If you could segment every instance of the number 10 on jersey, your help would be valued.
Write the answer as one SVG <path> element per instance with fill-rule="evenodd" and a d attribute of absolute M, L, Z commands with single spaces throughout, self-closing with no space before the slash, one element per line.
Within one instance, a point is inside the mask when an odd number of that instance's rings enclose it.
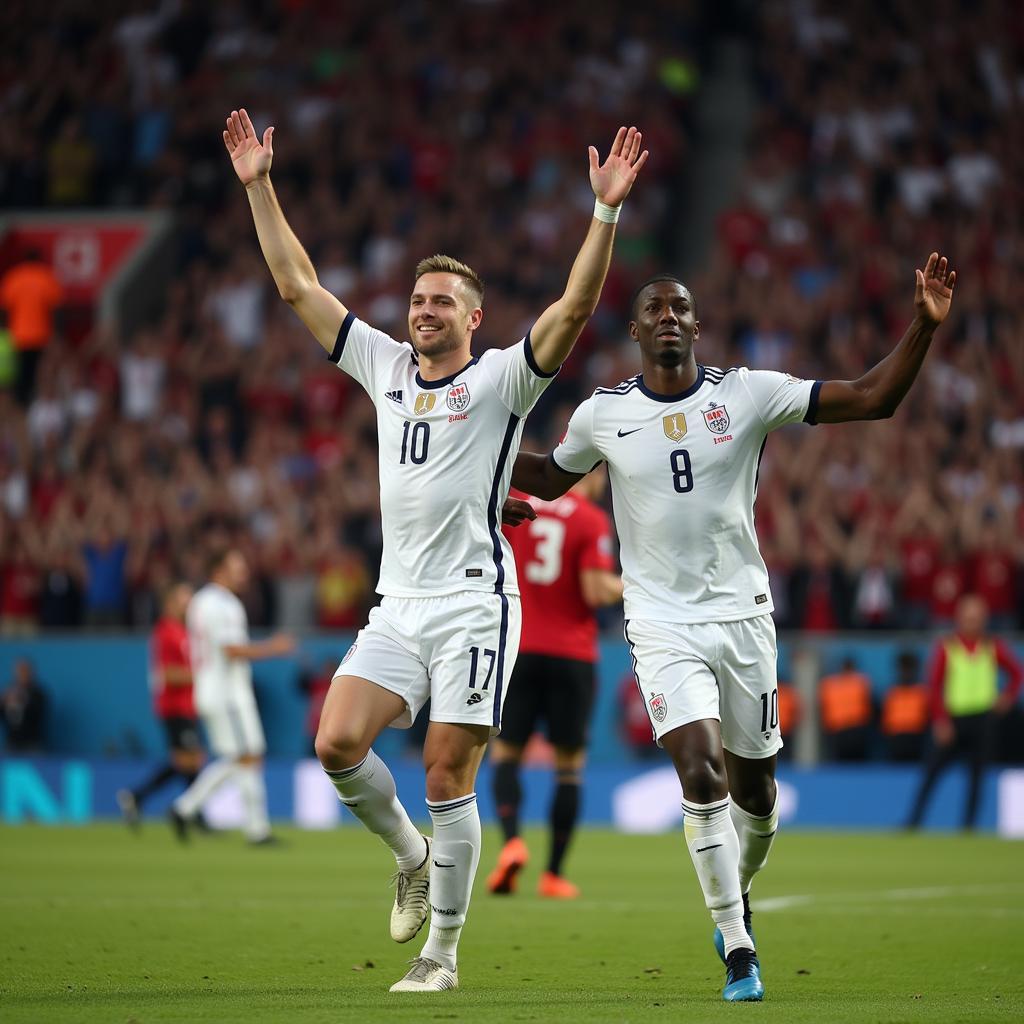
<path fill-rule="evenodd" d="M 407 454 L 413 464 L 420 465 L 426 461 L 429 447 L 430 427 L 427 422 L 419 421 L 413 424 L 405 420 L 402 439 L 400 459 L 400 465 L 405 465 L 407 461 Z"/>

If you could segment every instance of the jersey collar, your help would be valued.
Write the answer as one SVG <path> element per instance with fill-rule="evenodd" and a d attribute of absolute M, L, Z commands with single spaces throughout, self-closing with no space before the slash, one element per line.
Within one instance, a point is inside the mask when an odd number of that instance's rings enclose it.
<path fill-rule="evenodd" d="M 698 364 L 696 379 L 690 387 L 679 393 L 671 395 L 665 395 L 653 392 L 645 385 L 642 374 L 637 377 L 637 386 L 645 396 L 657 402 L 672 403 L 689 397 L 696 393 L 704 383 L 705 369 L 703 365 Z"/>
<path fill-rule="evenodd" d="M 453 374 L 438 380 L 428 381 L 424 380 L 421 376 L 418 369 L 415 376 L 415 382 L 420 388 L 429 389 L 436 389 L 450 384 L 462 373 L 471 366 L 478 362 L 478 357 L 474 357 L 464 366 Z"/>

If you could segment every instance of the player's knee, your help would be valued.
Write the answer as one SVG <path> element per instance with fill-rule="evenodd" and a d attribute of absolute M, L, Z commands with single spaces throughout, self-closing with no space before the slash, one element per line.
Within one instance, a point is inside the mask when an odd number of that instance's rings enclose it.
<path fill-rule="evenodd" d="M 473 780 L 467 767 L 449 758 L 439 757 L 426 766 L 426 797 L 429 802 L 442 802 L 464 796 L 472 790 Z"/>
<path fill-rule="evenodd" d="M 774 778 L 769 772 L 752 778 L 746 778 L 730 786 L 730 794 L 734 802 L 750 814 L 760 817 L 764 817 L 770 814 L 775 803 L 777 790 Z"/>
<path fill-rule="evenodd" d="M 342 725 L 328 729 L 320 726 L 314 744 L 316 754 L 322 766 L 328 770 L 339 770 L 354 766 L 367 756 L 369 746 L 364 737 L 353 730 L 347 729 Z"/>
<path fill-rule="evenodd" d="M 691 803 L 704 804 L 715 802 L 724 798 L 728 793 L 728 785 L 724 766 L 711 758 L 693 758 L 687 760 L 683 765 L 677 766 L 677 772 L 680 778 L 685 799 Z"/>

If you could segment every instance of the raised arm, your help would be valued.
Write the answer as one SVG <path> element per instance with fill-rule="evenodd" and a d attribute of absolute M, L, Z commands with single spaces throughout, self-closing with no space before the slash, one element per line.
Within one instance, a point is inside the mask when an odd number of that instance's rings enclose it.
<path fill-rule="evenodd" d="M 619 208 L 629 192 L 648 155 L 647 150 L 641 151 L 642 134 L 635 128 L 620 127 L 605 163 L 598 165 L 599 155 L 595 147 L 589 147 L 590 179 L 597 202 L 587 235 L 573 265 L 565 291 L 560 299 L 547 308 L 531 330 L 530 340 L 534 359 L 543 372 L 552 373 L 564 362 L 598 303 L 610 262 Z"/>
<path fill-rule="evenodd" d="M 348 310 L 339 300 L 319 284 L 312 262 L 285 219 L 270 180 L 273 126 L 266 129 L 261 143 L 245 108 L 232 112 L 222 137 L 238 178 L 245 186 L 262 252 L 282 298 L 289 304 L 327 352 L 331 352 Z"/>
<path fill-rule="evenodd" d="M 820 424 L 886 418 L 891 416 L 910 388 L 918 373 L 929 348 L 934 332 L 949 313 L 956 276 L 955 271 L 948 271 L 946 258 L 932 252 L 924 270 L 916 269 L 915 317 L 895 349 L 879 363 L 855 381 L 826 381 L 820 389 L 816 418 Z"/>
<path fill-rule="evenodd" d="M 511 483 L 513 487 L 530 495 L 545 500 L 552 500 L 566 493 L 584 474 L 568 473 L 558 468 L 551 457 L 540 454 L 520 451 L 514 464 Z"/>

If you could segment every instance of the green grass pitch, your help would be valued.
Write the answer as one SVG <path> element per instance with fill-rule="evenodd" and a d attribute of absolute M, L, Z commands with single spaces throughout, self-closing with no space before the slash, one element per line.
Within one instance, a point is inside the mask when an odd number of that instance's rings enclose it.
<path fill-rule="evenodd" d="M 329 834 L 286 831 L 287 849 L 249 849 L 232 833 L 179 846 L 161 823 L 148 823 L 139 837 L 112 823 L 79 829 L 9 828 L 0 830 L 0 1021 L 136 1024 L 166 1021 L 256 1022 L 431 1021 L 688 1022 L 753 1020 L 786 1022 L 1021 1021 L 1024 1014 L 1024 846 L 985 837 L 781 832 L 769 865 L 754 887 L 755 921 L 767 992 L 763 1005 L 721 1003 L 722 973 L 710 941 L 711 929 L 680 834 L 638 838 L 599 831 L 581 832 L 570 857 L 571 876 L 583 887 L 583 899 L 571 904 L 540 901 L 533 892 L 545 845 L 541 832 L 527 833 L 534 858 L 515 897 L 491 898 L 482 886 L 498 846 L 493 829 L 488 830 L 473 906 L 460 951 L 460 991 L 395 997 L 387 992 L 423 939 L 399 948 L 387 935 L 389 858 L 379 842 L 351 825 Z"/>

